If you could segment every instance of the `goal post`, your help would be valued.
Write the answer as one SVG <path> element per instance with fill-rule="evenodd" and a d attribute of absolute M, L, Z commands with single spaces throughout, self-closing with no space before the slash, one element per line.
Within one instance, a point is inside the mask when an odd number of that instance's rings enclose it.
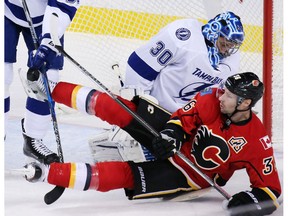
<path fill-rule="evenodd" d="M 272 73 L 273 69 L 272 65 L 273 59 L 273 24 L 273 0 L 266 0 L 266 1 L 263 8 L 264 13 L 263 24 L 263 39 L 264 37 L 263 44 L 263 81 L 265 84 L 265 92 L 263 98 L 263 122 L 267 129 L 270 136 L 272 135 L 272 108 L 273 104 L 271 103 L 272 101 Z"/>
<path fill-rule="evenodd" d="M 159 31 L 163 27 L 174 20 L 186 18 L 195 18 L 204 23 L 219 13 L 229 10 L 234 12 L 241 17 L 245 33 L 245 40 L 240 49 L 241 53 L 240 71 L 254 71 L 265 83 L 265 95 L 262 101 L 255 108 L 272 138 L 272 142 L 283 142 L 283 130 L 279 125 L 283 125 L 282 81 L 283 73 L 283 10 L 283 2 L 274 0 L 178 0 L 155 0 L 151 1 L 143 0 L 108 0 L 104 1 L 90 0 L 82 0 L 82 5 L 77 12 L 75 17 L 65 34 L 65 50 L 106 86 L 114 92 L 119 94 L 120 84 L 117 74 L 112 70 L 112 65 L 118 64 L 121 76 L 125 78 L 125 68 L 128 57 L 136 48 L 143 44 Z M 65 66 L 60 79 L 98 88 L 84 77 L 77 69 L 65 62 Z"/>

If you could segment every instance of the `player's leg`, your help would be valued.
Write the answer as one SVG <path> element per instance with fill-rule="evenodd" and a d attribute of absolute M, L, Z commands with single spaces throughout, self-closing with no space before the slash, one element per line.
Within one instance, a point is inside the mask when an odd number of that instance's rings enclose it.
<path fill-rule="evenodd" d="M 33 98 L 27 97 L 26 104 L 26 108 L 24 117 L 21 121 L 22 128 L 24 141 L 23 150 L 24 154 L 29 157 L 33 158 L 41 162 L 48 164 L 55 161 L 59 161 L 57 154 L 52 151 L 43 143 L 43 139 L 45 136 L 51 123 L 51 119 L 49 105 L 47 101 L 41 101 Z M 48 79 L 54 81 L 52 82 L 57 82 L 59 77 L 58 70 L 62 69 L 63 65 L 63 59 L 62 55 L 52 59 L 48 59 L 46 66 Z M 22 33 L 29 53 L 34 49 L 33 41 L 29 29 L 23 29 Z M 38 36 L 41 32 L 41 26 L 34 28 Z M 29 58 L 28 60 L 28 68 L 29 66 Z"/>
<path fill-rule="evenodd" d="M 85 163 L 53 163 L 49 165 L 40 164 L 36 162 L 26 165 L 27 170 L 25 178 L 31 182 L 37 182 L 42 181 L 47 182 L 51 184 L 73 189 L 80 190 L 95 190 L 105 192 L 110 190 L 122 188 L 126 188 L 133 189 L 134 185 L 132 170 L 127 162 L 120 162 L 115 161 L 113 162 L 99 162 L 93 165 Z M 27 171 L 31 171 L 31 173 Z"/>
<path fill-rule="evenodd" d="M 100 91 L 87 87 L 75 84 L 64 82 L 59 82 L 56 86 L 52 93 L 53 99 L 57 102 L 80 111 L 84 113 L 96 116 L 112 125 L 116 125 L 128 132 L 133 138 L 139 142 L 153 154 L 153 148 L 151 147 L 152 139 L 155 137 L 151 133 L 138 122 L 112 98 L 108 95 Z M 127 105 L 132 111 L 136 112 L 147 122 L 158 131 L 162 130 L 164 125 L 168 120 L 171 114 L 162 108 L 148 100 L 143 99 L 139 99 L 139 97 L 134 97 L 133 101 L 129 101 L 119 96 L 117 98 Z M 130 142 L 131 138 L 127 141 Z M 142 106 L 138 106 L 139 103 Z"/>
<path fill-rule="evenodd" d="M 119 128 L 127 126 L 133 119 L 131 115 L 126 111 L 115 101 L 106 94 L 91 88 L 65 82 L 59 82 L 53 90 L 52 95 L 54 101 L 75 109 L 83 113 L 94 115 L 111 124 L 118 125 L 118 129 L 110 133 L 103 133 L 89 141 L 93 155 L 98 154 L 94 161 L 113 160 L 122 160 L 119 151 L 124 152 L 123 148 L 118 148 L 117 143 L 121 137 L 126 144 L 121 143 L 121 147 L 127 147 L 130 151 L 132 142 L 137 144 L 137 152 L 142 153 L 139 149 L 138 143 L 128 134 Z M 41 99 L 41 95 L 45 95 L 42 89 L 42 81 L 38 77 L 37 71 L 34 71 L 35 81 L 29 82 L 31 81 L 26 82 L 27 88 L 36 93 L 35 98 Z M 132 102 L 119 97 L 131 110 L 136 111 L 136 105 Z M 43 102 L 46 97 L 42 97 Z"/>
<path fill-rule="evenodd" d="M 153 161 L 141 163 L 112 161 L 114 162 L 99 162 L 93 165 L 85 163 L 53 163 L 49 165 L 34 163 L 27 165 L 26 169 L 31 170 L 31 174 L 26 174 L 26 179 L 31 182 L 37 182 L 41 181 L 67 188 L 79 190 L 95 190 L 104 192 L 116 189 L 125 188 L 127 196 L 131 199 L 158 197 L 163 197 L 181 191 L 191 191 L 192 189 L 184 175 L 167 160 L 156 160 L 158 161 Z M 165 184 L 163 183 L 163 179 L 166 179 Z"/>
<path fill-rule="evenodd" d="M 114 127 L 113 130 L 109 131 L 104 134 L 100 134 L 96 136 L 89 140 L 89 144 L 92 154 L 94 161 L 113 160 L 119 160 L 119 155 L 122 160 L 127 161 L 131 161 L 138 162 L 154 160 L 155 158 L 151 152 L 146 147 L 150 148 L 150 143 L 152 142 L 153 136 L 135 120 L 132 120 L 126 127 L 122 129 L 118 127 Z M 137 96 L 132 100 L 137 106 L 137 114 L 140 116 L 154 128 L 159 131 L 163 130 L 164 125 L 170 117 L 170 113 L 165 110 L 154 103 L 150 100 L 143 96 L 139 97 Z M 106 135 L 105 138 L 102 136 Z M 151 139 L 147 138 L 150 137 Z"/>
<path fill-rule="evenodd" d="M 4 36 L 4 74 L 4 104 L 5 132 L 5 136 L 6 134 L 6 124 L 7 122 L 10 109 L 10 92 L 9 90 L 13 80 L 14 73 L 13 69 L 13 65 L 16 61 L 17 47 L 21 30 L 21 28 L 10 20 L 8 18 L 4 17 L 4 23 L 5 27 Z"/>
<path fill-rule="evenodd" d="M 63 104 L 67 106 L 75 109 L 83 113 L 96 116 L 112 125 L 117 125 L 122 128 L 128 125 L 132 121 L 133 117 L 126 111 L 114 100 L 108 95 L 100 91 L 87 87 L 75 84 L 64 82 L 59 82 L 53 91 L 52 95 L 54 100 L 59 103 Z M 119 97 L 117 98 L 127 105 L 131 110 L 136 111 L 136 105 L 132 102 L 128 100 Z"/>

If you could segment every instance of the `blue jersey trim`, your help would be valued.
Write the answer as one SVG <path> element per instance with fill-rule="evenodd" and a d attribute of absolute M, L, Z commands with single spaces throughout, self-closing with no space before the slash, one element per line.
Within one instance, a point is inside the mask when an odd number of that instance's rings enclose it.
<path fill-rule="evenodd" d="M 7 6 L 11 11 L 15 17 L 26 22 L 27 22 L 26 16 L 25 15 L 24 10 L 23 8 L 18 6 L 11 3 L 7 0 L 5 0 L 5 3 Z M 43 20 L 44 15 L 43 15 L 36 17 L 32 18 L 32 21 L 34 25 L 37 24 L 41 23 Z"/>
<path fill-rule="evenodd" d="M 50 113 L 49 105 L 48 102 L 45 102 L 39 101 L 35 99 L 28 97 L 27 100 L 26 105 L 26 109 L 36 114 L 41 115 L 49 115 Z"/>
<path fill-rule="evenodd" d="M 128 60 L 128 65 L 137 73 L 142 77 L 150 81 L 155 80 L 159 73 L 152 68 L 147 64 L 134 52 L 130 55 L 130 56 Z"/>
<path fill-rule="evenodd" d="M 4 113 L 6 113 L 10 111 L 10 97 L 6 98 L 4 100 Z"/>
<path fill-rule="evenodd" d="M 64 3 L 61 3 L 56 0 L 50 0 L 49 2 L 48 0 L 48 5 L 52 7 L 59 8 L 61 11 L 69 16 L 71 21 L 72 21 L 73 17 L 74 17 L 77 10 L 77 8 L 73 7 L 70 6 Z"/>

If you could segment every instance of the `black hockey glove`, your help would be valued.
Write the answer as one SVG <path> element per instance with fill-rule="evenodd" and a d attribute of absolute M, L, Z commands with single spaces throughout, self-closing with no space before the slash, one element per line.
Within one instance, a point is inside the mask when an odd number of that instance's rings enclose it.
<path fill-rule="evenodd" d="M 243 191 L 241 192 L 236 194 L 231 197 L 228 203 L 228 208 L 231 216 L 260 216 L 270 214 L 275 210 L 276 210 L 276 206 L 274 206 L 272 200 L 264 202 L 262 202 L 250 191 Z"/>
<path fill-rule="evenodd" d="M 181 148 L 182 142 L 181 140 L 176 138 L 174 131 L 170 129 L 166 129 L 162 131 L 161 132 L 161 138 L 155 138 L 152 142 L 152 144 L 155 156 L 160 159 L 166 159 L 173 156 L 176 152 L 178 150 Z"/>
<path fill-rule="evenodd" d="M 220 186 L 221 186 L 221 187 L 226 185 L 227 181 L 227 180 L 224 179 L 218 174 L 217 173 L 214 177 L 214 182 Z"/>

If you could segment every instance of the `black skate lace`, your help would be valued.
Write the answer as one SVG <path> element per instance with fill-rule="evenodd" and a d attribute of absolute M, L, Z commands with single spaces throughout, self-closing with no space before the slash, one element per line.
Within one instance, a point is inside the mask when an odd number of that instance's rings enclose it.
<path fill-rule="evenodd" d="M 36 152 L 37 152 L 45 156 L 47 156 L 51 154 L 53 154 L 53 152 L 49 149 L 42 143 L 42 139 L 33 139 L 32 142 L 32 146 Z"/>

